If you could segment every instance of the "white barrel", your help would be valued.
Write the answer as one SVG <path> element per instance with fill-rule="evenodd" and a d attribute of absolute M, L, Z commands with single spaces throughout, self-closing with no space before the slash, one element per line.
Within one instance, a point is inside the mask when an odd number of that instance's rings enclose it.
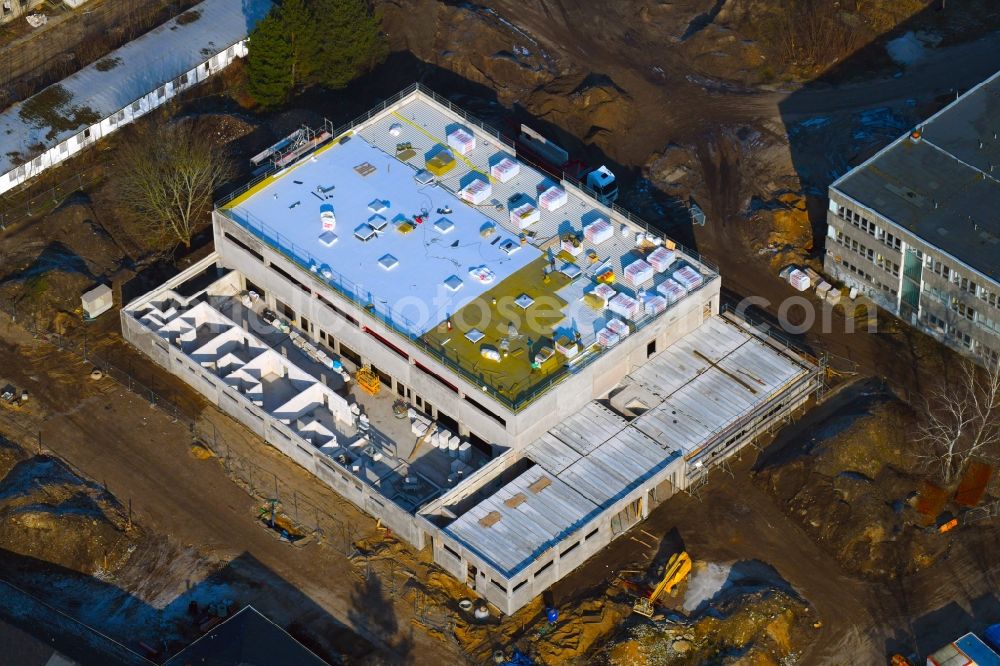
<path fill-rule="evenodd" d="M 471 458 L 471 444 L 468 442 L 463 442 L 459 445 L 458 452 L 458 456 L 461 461 L 465 462 L 469 462 Z"/>

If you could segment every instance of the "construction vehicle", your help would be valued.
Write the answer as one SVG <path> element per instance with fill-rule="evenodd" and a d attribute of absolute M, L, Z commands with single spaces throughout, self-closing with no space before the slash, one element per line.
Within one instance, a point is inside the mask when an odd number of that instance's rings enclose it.
<path fill-rule="evenodd" d="M 664 593 L 675 594 L 677 586 L 690 574 L 692 567 L 692 562 L 689 555 L 684 551 L 671 555 L 665 567 L 662 579 L 648 597 L 639 597 L 633 605 L 633 611 L 650 619 L 654 612 L 654 604 Z"/>
<path fill-rule="evenodd" d="M 604 164 L 596 169 L 587 173 L 585 182 L 588 188 L 593 191 L 600 202 L 606 205 L 613 203 L 617 200 L 619 192 L 615 176 Z"/>
<path fill-rule="evenodd" d="M 592 191 L 597 199 L 606 206 L 617 200 L 619 192 L 615 175 L 607 166 L 603 165 L 593 170 L 589 170 L 584 163 L 578 160 L 571 160 L 568 152 L 563 148 L 522 123 L 515 145 L 519 156 L 523 156 L 559 179 L 567 176 L 584 182 L 585 186 Z"/>

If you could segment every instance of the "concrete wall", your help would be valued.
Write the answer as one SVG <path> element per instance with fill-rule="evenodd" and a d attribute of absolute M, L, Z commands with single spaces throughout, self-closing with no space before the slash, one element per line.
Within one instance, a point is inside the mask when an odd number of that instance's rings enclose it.
<path fill-rule="evenodd" d="M 388 500 L 375 489 L 364 483 L 351 472 L 321 452 L 271 415 L 255 405 L 235 388 L 229 386 L 220 378 L 191 359 L 181 350 L 169 344 L 135 318 L 132 314 L 150 300 L 151 295 L 147 294 L 120 311 L 123 335 L 127 341 L 148 355 L 160 366 L 182 379 L 215 405 L 324 482 L 361 509 L 381 521 L 402 539 L 419 549 L 424 547 L 426 521 L 416 520 L 412 514 Z M 154 295 L 163 295 L 172 288 L 197 275 L 217 260 L 217 255 L 213 254 L 180 274 L 157 290 Z M 186 300 L 192 301 L 203 291 Z M 184 298 L 177 296 L 182 303 Z"/>
<path fill-rule="evenodd" d="M 647 359 L 647 344 L 655 339 L 658 352 L 696 328 L 708 317 L 718 313 L 721 280 L 717 275 L 696 292 L 577 372 L 569 375 L 520 411 L 515 413 L 420 349 L 351 302 L 335 293 L 321 281 L 300 268 L 296 263 L 256 238 L 226 216 L 216 212 L 214 216 L 216 248 L 224 265 L 240 272 L 254 285 L 264 291 L 268 306 L 277 309 L 275 298 L 295 311 L 298 327 L 306 319 L 311 337 L 321 341 L 320 330 L 337 339 L 335 345 L 328 345 L 343 356 L 340 345 L 345 345 L 420 397 L 459 422 L 461 436 L 470 432 L 500 448 L 522 448 L 592 399 L 605 395 L 628 374 Z M 299 284 L 293 283 L 267 265 L 274 265 L 293 277 Z M 423 370 L 421 365 L 457 388 L 453 390 Z M 332 308 L 331 304 L 357 321 L 352 323 Z M 389 348 L 379 338 L 399 348 L 408 358 Z"/>
<path fill-rule="evenodd" d="M 8 191 L 73 156 L 96 142 L 158 107 L 163 105 L 183 91 L 198 84 L 229 65 L 236 59 L 246 55 L 246 40 L 223 49 L 199 65 L 169 82 L 165 82 L 111 115 L 55 145 L 49 147 L 25 163 L 0 175 L 0 193 Z"/>

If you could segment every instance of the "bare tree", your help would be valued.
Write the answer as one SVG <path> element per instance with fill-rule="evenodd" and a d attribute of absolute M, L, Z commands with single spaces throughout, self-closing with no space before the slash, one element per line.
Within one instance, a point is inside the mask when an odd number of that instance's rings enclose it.
<path fill-rule="evenodd" d="M 180 242 L 189 247 L 195 232 L 208 219 L 214 190 L 233 175 L 233 166 L 222 145 L 212 132 L 196 121 L 188 119 L 166 123 L 149 123 L 137 129 L 119 145 L 117 162 L 118 197 L 122 203 L 134 212 L 153 238 L 173 243 Z"/>
<path fill-rule="evenodd" d="M 959 376 L 951 382 L 941 381 L 925 399 L 925 417 L 919 428 L 919 440 L 929 445 L 930 450 L 925 456 L 932 465 L 939 468 L 942 480 L 947 485 L 960 475 L 969 461 L 975 457 L 993 456 L 1000 441 L 1000 362 L 992 361 L 981 368 L 969 360 L 961 365 Z"/>

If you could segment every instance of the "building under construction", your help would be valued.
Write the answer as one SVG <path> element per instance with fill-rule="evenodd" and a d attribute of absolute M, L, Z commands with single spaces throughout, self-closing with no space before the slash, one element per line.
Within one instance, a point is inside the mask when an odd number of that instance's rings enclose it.
<path fill-rule="evenodd" d="M 219 203 L 214 213 L 215 253 L 121 310 L 127 340 L 417 548 L 432 547 L 435 561 L 504 613 L 512 613 L 633 526 L 674 492 L 694 490 L 710 469 L 802 406 L 822 386 L 818 364 L 731 314 L 719 314 L 720 277 L 715 266 L 614 206 L 603 205 L 578 183 L 554 179 L 519 158 L 512 142 L 421 86 L 412 86 L 345 128 L 305 132 L 254 159 L 273 165 L 256 180 Z"/>

